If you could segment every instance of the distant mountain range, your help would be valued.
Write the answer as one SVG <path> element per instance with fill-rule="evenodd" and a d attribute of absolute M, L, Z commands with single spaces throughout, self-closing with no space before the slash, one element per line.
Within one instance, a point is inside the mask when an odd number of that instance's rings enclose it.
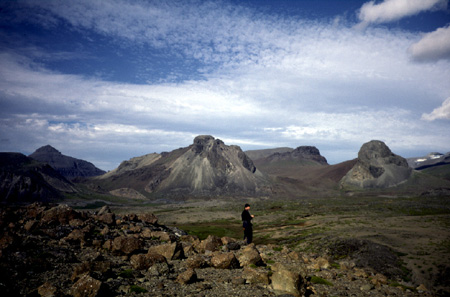
<path fill-rule="evenodd" d="M 26 201 L 59 199 L 65 195 L 79 193 L 81 189 L 95 193 L 143 200 L 160 198 L 175 200 L 197 197 L 211 198 L 216 197 L 291 197 L 332 196 L 358 192 L 367 194 L 384 193 L 405 193 L 413 195 L 429 194 L 438 195 L 450 192 L 450 154 L 431 153 L 427 156 L 407 159 L 394 154 L 382 141 L 373 141 L 363 144 L 356 159 L 330 166 L 315 146 L 300 146 L 294 149 L 286 147 L 262 150 L 242 151 L 240 147 L 228 144 L 207 134 L 195 138 L 192 144 L 186 147 L 159 154 L 155 153 L 133 158 L 120 164 L 117 168 L 106 173 L 89 162 L 66 156 L 50 146 L 41 147 L 28 157 L 17 153 L 1 153 L 0 172 L 1 182 L 0 187 L 1 201 Z"/>
<path fill-rule="evenodd" d="M 432 152 L 425 156 L 421 157 L 412 158 L 408 158 L 407 161 L 410 167 L 416 169 L 416 170 L 420 170 L 432 167 L 450 164 L 450 152 L 445 153 L 447 154 L 443 154 L 436 152 Z"/>

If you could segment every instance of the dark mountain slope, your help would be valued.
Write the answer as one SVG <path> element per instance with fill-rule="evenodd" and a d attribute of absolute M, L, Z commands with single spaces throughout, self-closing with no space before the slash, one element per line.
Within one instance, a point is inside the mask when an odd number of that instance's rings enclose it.
<path fill-rule="evenodd" d="M 60 174 L 68 179 L 72 179 L 78 177 L 88 177 L 101 175 L 106 172 L 96 167 L 91 163 L 83 160 L 64 155 L 50 145 L 46 145 L 38 149 L 33 153 L 29 157 L 38 161 L 48 164 L 60 173 Z"/>
<path fill-rule="evenodd" d="M 1 202 L 14 203 L 22 203 L 36 201 L 52 201 L 60 199 L 63 197 L 62 193 L 74 193 L 77 191 L 75 187 L 49 165 L 38 162 L 19 153 L 0 153 L 0 198 Z"/>

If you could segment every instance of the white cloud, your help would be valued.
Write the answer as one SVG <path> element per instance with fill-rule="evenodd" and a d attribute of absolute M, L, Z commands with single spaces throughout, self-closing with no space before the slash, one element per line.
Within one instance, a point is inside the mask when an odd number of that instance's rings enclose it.
<path fill-rule="evenodd" d="M 395 21 L 410 16 L 415 15 L 421 12 L 436 9 L 446 9 L 448 0 L 386 0 L 383 2 L 376 5 L 374 0 L 363 4 L 360 10 L 358 16 L 361 22 L 362 26 L 372 23 L 383 23 Z"/>
<path fill-rule="evenodd" d="M 363 32 L 338 25 L 262 16 L 227 6 L 223 8 L 211 2 L 201 2 L 200 8 L 184 5 L 167 8 L 165 2 L 135 2 L 131 4 L 121 1 L 99 2 L 95 1 L 57 2 L 31 1 L 32 5 L 48 6 L 58 16 L 65 19 L 82 32 L 92 30 L 109 38 L 182 52 L 190 57 L 198 57 L 206 71 L 203 80 L 143 85 L 113 82 L 54 72 L 20 55 L 3 52 L 0 57 L 0 130 L 10 142 L 10 147 L 25 147 L 30 153 L 39 146 L 50 143 L 66 154 L 78 146 L 98 152 L 94 159 L 101 161 L 105 169 L 111 169 L 121 161 L 135 156 L 189 145 L 197 134 L 210 134 L 231 144 L 239 144 L 246 148 L 264 148 L 277 146 L 326 145 L 330 153 L 337 151 L 355 152 L 354 156 L 335 156 L 335 162 L 355 157 L 362 143 L 374 139 L 385 140 L 399 147 L 415 147 L 425 139 L 430 144 L 450 145 L 446 132 L 437 122 L 418 122 L 424 107 L 450 96 L 450 68 L 446 60 L 434 65 L 411 63 L 405 50 L 417 38 L 405 32 L 393 32 L 383 29 L 370 29 Z M 53 17 L 49 26 L 56 22 Z"/>
<path fill-rule="evenodd" d="M 450 59 L 450 26 L 443 28 L 439 28 L 433 32 L 425 34 L 420 41 L 412 45 L 409 49 L 409 51 L 413 59 L 417 61 L 434 61 L 442 59 Z"/>
<path fill-rule="evenodd" d="M 450 120 L 450 97 L 443 102 L 441 106 L 435 109 L 430 113 L 425 113 L 422 115 L 422 119 L 428 121 L 433 121 L 439 119 L 443 119 Z"/>

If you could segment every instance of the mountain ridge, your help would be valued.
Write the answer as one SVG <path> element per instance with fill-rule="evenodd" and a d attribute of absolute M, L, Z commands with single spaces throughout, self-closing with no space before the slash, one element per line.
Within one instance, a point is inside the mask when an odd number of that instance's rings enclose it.
<path fill-rule="evenodd" d="M 268 197 L 276 199 L 278 197 L 307 197 L 316 196 L 329 197 L 356 192 L 370 194 L 390 192 L 424 195 L 444 193 L 450 190 L 450 164 L 441 162 L 448 162 L 447 155 L 432 152 L 430 159 L 437 160 L 428 167 L 411 168 L 403 157 L 393 154 L 386 144 L 380 141 L 373 141 L 363 144 L 357 158 L 330 166 L 315 146 L 300 146 L 295 149 L 287 148 L 278 148 L 252 151 L 247 154 L 239 146 L 226 144 L 210 135 L 200 135 L 195 137 L 192 144 L 169 152 L 151 153 L 124 161 L 116 168 L 101 175 L 73 179 L 74 184 L 70 183 L 60 188 L 51 186 L 51 191 L 35 192 L 44 196 L 58 192 L 60 198 L 70 192 L 78 193 L 79 189 L 86 190 L 83 197 L 105 197 L 109 195 L 137 200 L 156 200 L 161 198 L 167 201 L 174 201 L 198 197 L 208 198 L 221 197 Z M 35 160 L 20 154 L 3 158 L 3 174 L 29 180 L 29 163 L 45 165 Z M 64 156 L 52 146 L 45 146 L 36 150 L 35 154 L 49 154 L 55 156 Z M 32 183 L 27 187 L 48 188 L 45 178 L 31 179 Z M 23 172 L 22 176 L 18 176 L 16 172 Z M 253 160 L 250 156 L 259 158 Z M 28 162 L 22 162 L 24 157 Z M 6 184 L 5 189 L 11 185 Z"/>

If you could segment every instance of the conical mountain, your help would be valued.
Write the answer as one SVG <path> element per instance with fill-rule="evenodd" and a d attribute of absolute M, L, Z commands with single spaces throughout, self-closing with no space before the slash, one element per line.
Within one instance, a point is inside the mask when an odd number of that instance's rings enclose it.
<path fill-rule="evenodd" d="M 38 149 L 33 153 L 29 157 L 40 162 L 46 163 L 59 172 L 63 176 L 68 179 L 72 179 L 78 177 L 89 177 L 101 175 L 106 172 L 96 167 L 91 163 L 87 161 L 79 159 L 64 155 L 50 145 L 46 145 Z"/>
<path fill-rule="evenodd" d="M 243 152 L 239 146 L 231 145 L 225 145 L 223 141 L 208 135 L 203 135 L 195 138 L 193 144 L 187 147 L 178 149 L 168 153 L 152 154 L 131 159 L 122 163 L 118 168 L 102 176 L 96 178 L 91 181 L 97 183 L 100 187 L 109 191 L 116 191 L 122 189 L 122 193 L 130 192 L 134 195 L 136 191 L 145 196 L 163 196 L 178 197 L 201 196 L 216 196 L 237 195 L 248 196 L 265 194 L 270 191 L 268 187 L 269 179 L 257 169 L 250 158 Z"/>

